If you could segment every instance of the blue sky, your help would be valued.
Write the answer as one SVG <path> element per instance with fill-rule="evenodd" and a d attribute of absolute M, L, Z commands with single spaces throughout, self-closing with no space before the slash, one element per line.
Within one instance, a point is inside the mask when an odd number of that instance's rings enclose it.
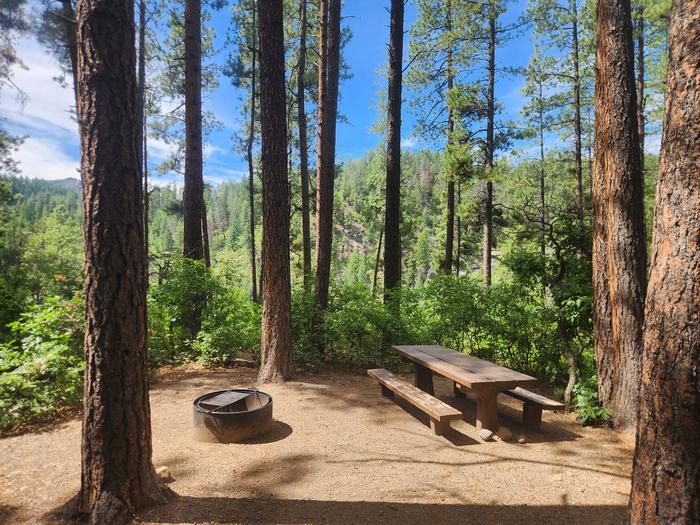
<path fill-rule="evenodd" d="M 76 177 L 79 159 L 77 127 L 70 114 L 73 93 L 69 87 L 62 87 L 52 79 L 60 73 L 55 60 L 31 36 L 18 41 L 17 50 L 26 68 L 15 68 L 14 81 L 29 96 L 24 105 L 9 88 L 0 93 L 0 115 L 10 131 L 27 137 L 17 156 L 24 176 L 50 179 Z M 378 144 L 382 138 L 370 130 L 377 117 L 374 104 L 384 81 L 379 72 L 386 60 L 389 29 L 388 0 L 345 0 L 343 11 L 344 24 L 351 29 L 353 36 L 343 52 L 353 77 L 342 83 L 340 110 L 348 119 L 348 123 L 340 123 L 337 132 L 337 155 L 339 160 L 359 157 Z M 241 129 L 245 116 L 241 115 L 240 94 L 224 76 L 218 89 L 204 97 L 204 108 L 212 111 L 225 126 L 211 135 L 205 148 L 205 179 L 210 183 L 240 179 L 247 169 L 242 157 L 233 151 L 232 137 Z M 522 78 L 502 75 L 497 81 L 496 97 L 506 108 L 503 118 L 517 118 L 523 101 L 520 91 Z M 526 65 L 533 47 L 528 33 L 511 40 L 498 49 L 497 62 L 500 68 Z M 225 33 L 229 18 L 228 8 L 213 15 L 212 23 L 217 33 L 216 46 L 219 51 L 214 60 L 222 64 L 227 52 L 224 48 Z M 412 133 L 415 120 L 405 104 L 404 108 L 402 141 L 404 148 L 429 148 L 442 146 L 417 141 Z M 510 4 L 503 23 L 516 19 L 525 8 L 525 0 L 520 0 Z M 151 141 L 150 152 L 155 161 L 166 156 L 169 146 L 157 141 Z M 410 1 L 406 8 L 405 25 L 407 30 L 416 17 L 416 6 Z M 178 181 L 176 175 L 153 180 L 162 184 Z M 408 54 L 408 38 L 406 38 L 404 60 Z"/>

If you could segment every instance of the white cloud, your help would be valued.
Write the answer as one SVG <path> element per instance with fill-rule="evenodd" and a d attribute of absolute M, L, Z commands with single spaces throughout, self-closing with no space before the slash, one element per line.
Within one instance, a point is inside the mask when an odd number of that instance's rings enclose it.
<path fill-rule="evenodd" d="M 31 137 L 26 139 L 13 156 L 20 164 L 20 168 L 23 176 L 51 180 L 55 180 L 67 178 L 79 178 L 79 162 L 64 153 L 56 143 L 51 140 L 35 137 Z"/>
<path fill-rule="evenodd" d="M 71 109 L 74 105 L 74 98 L 72 86 L 63 87 L 54 79 L 62 74 L 61 70 L 54 58 L 43 49 L 35 38 L 24 38 L 19 40 L 16 47 L 20 58 L 27 68 L 13 68 L 13 81 L 27 96 L 26 104 L 22 104 L 21 99 L 10 88 L 0 92 L 0 115 L 7 119 L 9 125 L 34 134 L 67 135 L 72 137 L 74 144 L 78 143 L 78 131 L 77 124 L 71 115 Z"/>
<path fill-rule="evenodd" d="M 412 136 L 410 136 L 401 139 L 401 148 L 407 149 L 411 149 L 416 147 L 418 144 L 418 142 L 416 138 Z"/>

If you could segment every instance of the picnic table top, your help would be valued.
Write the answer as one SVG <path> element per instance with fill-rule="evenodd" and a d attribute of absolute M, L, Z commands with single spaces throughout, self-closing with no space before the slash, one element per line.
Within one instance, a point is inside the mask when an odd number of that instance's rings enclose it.
<path fill-rule="evenodd" d="M 391 347 L 396 353 L 460 384 L 469 387 L 479 387 L 490 386 L 505 389 L 515 388 L 517 386 L 529 384 L 538 381 L 535 378 L 507 368 L 439 345 L 405 345 Z"/>

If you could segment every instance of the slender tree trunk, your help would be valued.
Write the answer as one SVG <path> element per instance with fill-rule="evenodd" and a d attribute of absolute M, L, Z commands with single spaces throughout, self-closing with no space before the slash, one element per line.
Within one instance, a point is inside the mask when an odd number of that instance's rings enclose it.
<path fill-rule="evenodd" d="M 631 14 L 629 0 L 597 0 L 597 29 L 595 135 L 595 158 L 593 256 L 595 341 L 600 400 L 612 411 L 614 427 L 633 432 L 636 424 L 640 372 L 646 264 L 642 182 L 636 112 Z"/>
<path fill-rule="evenodd" d="M 150 261 L 149 254 L 149 201 L 148 178 L 148 147 L 147 124 L 147 118 L 144 114 L 143 127 L 144 125 L 143 134 L 143 187 L 142 191 L 143 199 L 143 206 L 144 244 L 144 258 L 146 267 L 147 277 L 146 284 L 148 288 L 148 273 Z"/>
<path fill-rule="evenodd" d="M 299 144 L 301 191 L 303 259 L 304 287 L 308 292 L 311 288 L 311 244 L 310 221 L 309 188 L 308 156 L 307 121 L 305 105 L 305 95 L 306 89 L 305 82 L 306 62 L 307 8 L 307 0 L 300 0 L 300 31 L 299 54 L 297 85 L 297 123 L 299 131 Z"/>
<path fill-rule="evenodd" d="M 563 348 L 564 355 L 567 361 L 568 381 L 564 391 L 564 398 L 565 410 L 568 412 L 571 406 L 571 400 L 574 387 L 576 383 L 576 366 L 575 357 L 571 346 L 571 342 L 566 327 L 565 321 L 560 319 L 557 324 L 559 338 Z"/>
<path fill-rule="evenodd" d="M 456 230 L 457 234 L 456 245 L 455 270 L 458 279 L 460 275 L 461 265 L 461 249 L 462 235 L 461 219 L 458 213 L 457 218 Z M 457 183 L 457 209 L 461 203 L 461 183 L 459 180 Z"/>
<path fill-rule="evenodd" d="M 574 151 L 575 163 L 576 189 L 576 213 L 579 220 L 583 218 L 584 214 L 584 203 L 583 188 L 582 153 L 581 109 L 581 90 L 580 69 L 579 65 L 580 59 L 578 35 L 578 9 L 577 0 L 571 0 L 572 26 L 572 51 L 573 73 L 572 85 L 574 98 L 574 137 L 575 147 Z"/>
<path fill-rule="evenodd" d="M 283 0 L 267 0 L 258 2 L 260 66 L 260 100 L 262 145 L 261 154 L 263 208 L 262 268 L 265 275 L 262 288 L 263 310 L 261 349 L 261 364 L 258 377 L 259 382 L 284 381 L 293 375 L 291 336 L 291 294 L 289 241 L 290 219 L 289 188 L 287 170 L 287 142 L 285 64 L 285 55 L 283 35 Z"/>
<path fill-rule="evenodd" d="M 151 462 L 152 448 L 147 371 L 147 339 L 141 175 L 138 156 L 139 122 L 136 101 L 136 66 L 134 42 L 134 2 L 114 2 L 103 0 L 79 0 L 77 7 L 77 69 L 78 117 L 80 122 L 84 220 L 86 321 L 84 346 L 86 359 L 83 414 L 81 488 L 77 502 L 79 512 L 95 525 L 128 523 L 136 509 L 164 500 L 170 492 L 159 483 Z"/>
<path fill-rule="evenodd" d="M 546 243 L 546 214 L 545 191 L 545 164 L 544 141 L 544 115 L 543 100 L 542 79 L 539 77 L 539 93 L 538 106 L 539 128 L 540 169 L 539 180 L 540 206 L 540 227 L 541 231 L 540 250 L 543 259 L 545 255 Z"/>
<path fill-rule="evenodd" d="M 249 175 L 248 180 L 249 224 L 249 243 L 251 271 L 251 295 L 254 302 L 258 302 L 258 297 L 256 261 L 255 230 L 255 187 L 254 183 L 255 179 L 253 157 L 253 150 L 255 129 L 256 101 L 256 45 L 255 41 L 257 28 L 256 23 L 256 0 L 253 0 L 252 24 L 253 30 L 253 41 L 251 45 L 252 64 L 251 67 L 251 90 L 250 94 L 251 100 L 247 146 L 247 158 Z"/>
<path fill-rule="evenodd" d="M 321 0 L 321 28 L 319 39 L 321 50 L 319 70 L 319 119 L 317 189 L 317 215 L 316 244 L 317 250 L 316 273 L 316 301 L 321 311 L 327 307 L 329 288 L 333 230 L 333 201 L 335 166 L 336 121 L 338 96 L 340 39 L 340 20 L 341 0 Z"/>
<path fill-rule="evenodd" d="M 76 14 L 73 5 L 73 0 L 61 0 L 61 15 L 60 17 L 64 33 L 64 38 L 70 63 L 73 83 L 73 92 L 77 110 L 78 93 L 77 88 L 77 39 Z"/>
<path fill-rule="evenodd" d="M 144 208 L 144 243 L 145 251 L 144 256 L 146 276 L 146 282 L 148 287 L 148 237 L 147 232 L 148 226 L 147 203 L 147 169 L 145 165 L 146 143 L 145 86 L 145 64 L 146 0 L 139 0 L 139 29 L 138 34 L 139 38 L 137 62 L 138 62 L 137 93 L 137 112 L 139 123 L 138 141 L 139 147 L 137 151 L 139 163 L 142 169 L 143 177 L 142 200 Z"/>
<path fill-rule="evenodd" d="M 206 204 L 203 200 L 201 212 L 201 218 L 202 238 L 203 248 L 204 262 L 206 267 L 209 268 L 211 267 L 211 259 L 209 242 L 209 238 L 208 221 Z"/>
<path fill-rule="evenodd" d="M 642 178 L 644 175 L 645 125 L 645 97 L 644 93 L 645 71 L 645 64 L 644 60 L 645 46 L 644 3 L 640 2 L 635 20 L 637 45 L 637 75 L 636 79 L 637 99 L 637 119 L 639 140 L 640 160 L 640 165 L 642 172 Z"/>
<path fill-rule="evenodd" d="M 390 291 L 400 286 L 401 282 L 401 248 L 400 225 L 401 220 L 400 197 L 401 175 L 401 112 L 402 92 L 404 0 L 391 0 L 389 59 L 388 87 L 387 140 L 385 210 L 384 287 L 385 291 L 384 302 L 390 299 Z M 392 303 L 398 309 L 398 298 L 393 298 Z"/>
<path fill-rule="evenodd" d="M 379 267 L 381 259 L 382 245 L 384 230 L 383 227 L 380 231 L 379 240 L 376 255 L 374 269 L 373 279 L 372 294 L 375 296 L 378 282 L 378 277 Z"/>
<path fill-rule="evenodd" d="M 445 274 L 449 275 L 452 271 L 454 246 L 455 190 L 454 174 L 448 172 L 447 191 L 447 217 L 444 264 L 443 269 Z M 451 36 L 448 42 L 447 57 L 447 66 L 446 75 L 447 91 L 446 95 L 448 116 L 447 119 L 447 141 L 448 149 L 452 145 L 454 138 L 454 118 L 452 106 L 449 102 L 448 96 L 453 87 L 454 78 L 453 61 L 453 44 Z M 452 32 L 452 4 L 451 0 L 447 0 L 446 4 L 447 18 L 446 28 L 448 32 Z"/>
<path fill-rule="evenodd" d="M 487 180 L 484 201 L 484 213 L 482 258 L 483 278 L 484 285 L 487 289 L 491 285 L 492 263 L 493 229 L 492 215 L 493 211 L 493 184 L 490 179 L 491 175 L 490 171 L 494 165 L 494 154 L 495 150 L 494 131 L 495 109 L 495 58 L 496 36 L 496 22 L 497 16 L 493 0 L 489 0 L 489 7 L 488 78 L 487 125 L 486 162 L 489 171 L 489 180 Z"/>
<path fill-rule="evenodd" d="M 630 523 L 635 524 L 695 524 L 700 522 L 700 416 L 700 252 L 698 244 L 700 237 L 700 3 L 696 0 L 678 0 L 673 3 L 669 32 L 669 55 L 666 98 L 653 236 L 652 260 L 645 312 L 645 327 L 639 414 L 630 501 Z"/>

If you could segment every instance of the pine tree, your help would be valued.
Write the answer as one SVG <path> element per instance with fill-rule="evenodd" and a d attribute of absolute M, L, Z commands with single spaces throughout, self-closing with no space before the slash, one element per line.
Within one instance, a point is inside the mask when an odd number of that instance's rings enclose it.
<path fill-rule="evenodd" d="M 593 232 L 593 265 L 595 344 L 600 399 L 612 412 L 614 426 L 633 432 L 637 416 L 641 356 L 646 264 L 642 177 L 636 116 L 636 92 L 634 84 L 634 65 L 630 0 L 597 0 L 597 59 L 595 126 L 595 172 L 593 188 L 594 215 Z"/>
<path fill-rule="evenodd" d="M 261 156 L 263 207 L 262 269 L 264 274 L 262 290 L 263 306 L 261 353 L 261 364 L 257 380 L 262 382 L 283 381 L 291 377 L 293 371 L 291 337 L 291 293 L 289 237 L 290 221 L 289 190 L 287 170 L 287 138 L 283 11 L 282 0 L 267 0 L 258 2 L 260 68 Z"/>
<path fill-rule="evenodd" d="M 137 509 L 163 500 L 171 492 L 159 483 L 151 461 L 152 451 L 147 369 L 147 336 L 141 174 L 137 153 L 139 124 L 136 103 L 136 69 L 132 2 L 80 1 L 77 6 L 77 88 L 81 143 L 81 168 L 84 192 L 85 284 L 84 290 L 86 310 L 85 343 L 86 362 L 82 446 L 81 488 L 78 500 L 78 511 L 89 518 L 90 523 L 128 523 Z M 109 69 L 91 67 L 99 63 L 110 63 Z"/>
<path fill-rule="evenodd" d="M 674 1 L 669 32 L 669 60 L 665 118 L 661 149 L 660 169 L 655 212 L 651 269 L 645 309 L 645 326 L 640 395 L 640 406 L 630 499 L 630 524 L 697 523 L 700 518 L 700 451 L 697 438 L 700 433 L 700 383 L 697 372 L 700 368 L 700 252 L 697 247 L 700 236 L 700 104 L 700 3 L 696 0 Z"/>

